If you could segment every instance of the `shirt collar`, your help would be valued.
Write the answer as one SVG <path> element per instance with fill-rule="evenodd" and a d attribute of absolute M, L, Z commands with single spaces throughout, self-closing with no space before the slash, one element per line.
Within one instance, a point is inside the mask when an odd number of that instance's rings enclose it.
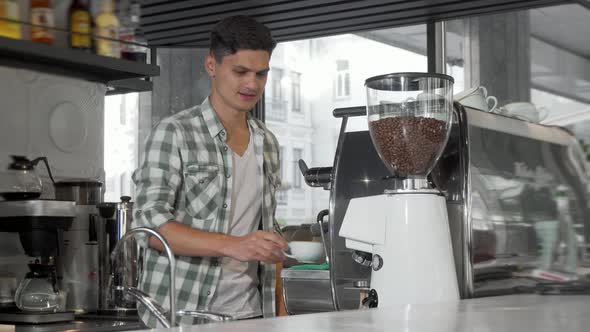
<path fill-rule="evenodd" d="M 252 132 L 261 136 L 265 136 L 265 131 L 264 129 L 259 122 L 252 114 L 252 112 L 247 112 L 247 117 L 248 123 Z"/>
<path fill-rule="evenodd" d="M 200 106 L 200 111 L 202 115 L 205 122 L 207 128 L 209 132 L 212 137 L 216 137 L 221 132 L 225 130 L 217 114 L 213 108 L 208 97 L 207 96 Z"/>
<path fill-rule="evenodd" d="M 222 131 L 226 131 L 218 116 L 216 112 L 213 108 L 208 97 L 200 104 L 200 110 L 209 132 L 212 137 L 217 137 Z M 251 112 L 247 112 L 247 120 L 250 128 L 252 132 L 263 136 L 265 132 L 264 129 L 254 117 Z"/>

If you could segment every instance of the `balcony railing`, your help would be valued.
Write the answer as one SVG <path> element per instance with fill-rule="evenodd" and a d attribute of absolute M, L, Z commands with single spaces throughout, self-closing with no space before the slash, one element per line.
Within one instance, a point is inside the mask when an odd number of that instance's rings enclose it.
<path fill-rule="evenodd" d="M 265 116 L 266 120 L 271 121 L 286 121 L 288 113 L 287 110 L 287 100 L 267 100 L 265 104 Z"/>
<path fill-rule="evenodd" d="M 285 190 L 277 190 L 276 195 L 277 205 L 287 205 L 288 199 L 288 192 Z"/>

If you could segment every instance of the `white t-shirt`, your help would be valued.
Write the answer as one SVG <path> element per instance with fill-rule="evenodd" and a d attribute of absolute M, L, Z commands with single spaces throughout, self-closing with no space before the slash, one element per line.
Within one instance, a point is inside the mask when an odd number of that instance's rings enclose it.
<path fill-rule="evenodd" d="M 262 165 L 256 158 L 252 134 L 247 148 L 242 157 L 232 152 L 233 168 L 233 185 L 231 197 L 229 234 L 235 236 L 242 236 L 258 230 L 261 218 L 262 200 Z M 258 262 L 242 262 L 225 256 L 221 261 L 221 273 L 219 283 L 210 305 L 210 311 L 231 315 L 235 318 L 248 318 L 262 315 L 261 304 L 261 298 L 258 288 L 259 281 L 258 276 Z"/>

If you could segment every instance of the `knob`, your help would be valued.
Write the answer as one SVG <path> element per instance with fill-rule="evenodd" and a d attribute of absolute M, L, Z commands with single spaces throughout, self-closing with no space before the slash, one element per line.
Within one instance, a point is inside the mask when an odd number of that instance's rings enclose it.
<path fill-rule="evenodd" d="M 376 291 L 377 290 L 371 289 L 369 292 L 368 297 L 364 298 L 362 302 L 363 306 L 367 306 L 370 308 L 377 308 L 378 306 L 378 295 Z"/>
<path fill-rule="evenodd" d="M 367 266 L 367 267 L 372 265 L 372 259 L 371 254 L 365 252 L 359 251 L 353 251 L 352 253 L 352 257 L 355 262 L 363 266 Z"/>
<path fill-rule="evenodd" d="M 371 264 L 370 264 L 373 270 L 376 271 L 380 270 L 382 268 L 383 264 L 383 260 L 381 256 L 377 254 L 374 254 L 372 258 Z"/>

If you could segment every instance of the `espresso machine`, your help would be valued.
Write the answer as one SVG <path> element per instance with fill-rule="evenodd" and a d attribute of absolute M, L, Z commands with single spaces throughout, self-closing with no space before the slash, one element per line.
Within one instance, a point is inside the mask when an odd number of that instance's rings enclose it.
<path fill-rule="evenodd" d="M 550 290 L 554 293 L 584 291 L 580 284 L 556 283 L 539 278 L 537 272 L 547 269 L 573 271 L 578 275 L 590 266 L 590 184 L 585 156 L 577 140 L 567 129 L 543 125 L 469 108 L 453 102 L 450 135 L 441 154 L 426 180 L 429 187 L 437 189 L 444 198 L 459 294 L 461 299 Z M 295 314 L 358 309 L 361 305 L 360 298 L 367 298 L 372 288 L 378 290 L 372 282 L 374 273 L 385 272 L 386 259 L 381 270 L 374 272 L 371 245 L 359 250 L 349 248 L 346 238 L 341 236 L 341 229 L 354 201 L 384 195 L 385 191 L 404 187 L 404 179 L 394 176 L 380 155 L 369 130 L 351 130 L 347 124 L 352 117 L 367 117 L 366 105 L 333 109 L 333 117 L 341 122 L 333 166 L 302 168 L 306 185 L 330 191 L 328 210 L 326 241 L 330 263 L 328 271 L 282 269 L 285 302 L 288 312 Z M 368 217 L 376 211 L 368 211 L 363 220 L 366 225 L 376 222 Z M 415 263 L 425 265 L 432 260 L 427 257 Z M 423 237 L 432 236 L 430 229 L 424 229 Z M 404 99 L 411 109 L 413 99 Z M 386 300 L 379 296 L 378 303 Z M 438 215 L 439 225 L 444 224 Z"/>

